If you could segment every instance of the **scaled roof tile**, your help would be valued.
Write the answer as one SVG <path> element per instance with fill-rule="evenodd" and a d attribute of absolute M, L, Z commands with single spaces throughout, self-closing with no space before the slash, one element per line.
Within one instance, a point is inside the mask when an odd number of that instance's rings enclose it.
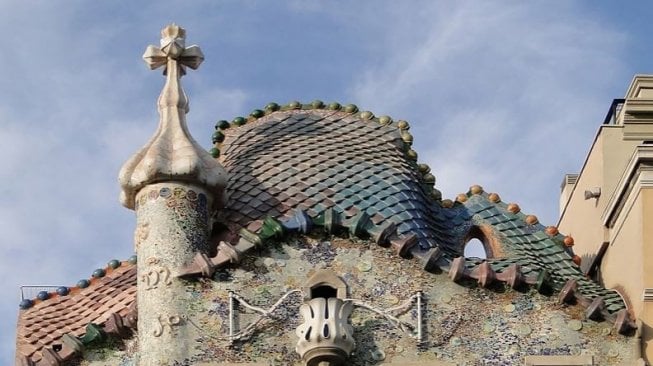
<path fill-rule="evenodd" d="M 273 207 L 283 215 L 289 210 L 298 206 L 313 212 L 320 213 L 315 208 L 333 207 L 341 212 L 357 212 L 362 209 L 371 215 L 379 214 L 397 225 L 400 233 L 419 229 L 419 244 L 424 250 L 432 247 L 436 241 L 436 232 L 430 229 L 435 213 L 441 209 L 422 188 L 416 166 L 406 160 L 400 130 L 395 126 L 383 126 L 373 121 L 363 120 L 356 114 L 318 110 L 291 110 L 275 112 L 242 126 L 225 130 L 225 139 L 221 146 L 223 165 L 227 171 L 249 174 L 248 178 L 243 175 L 231 174 L 227 189 L 228 201 L 220 219 L 242 227 L 247 226 L 249 220 L 257 220 L 266 217 Z M 242 182 L 246 178 L 254 185 L 246 190 L 246 199 L 234 193 L 241 192 Z M 276 205 L 263 206 L 261 196 L 276 198 Z M 325 184 L 332 188 L 333 194 L 328 194 L 321 189 Z M 417 209 L 421 211 L 419 215 L 408 215 L 404 212 Z M 255 169 L 246 169 L 251 161 L 256 161 Z M 236 201 L 246 203 L 247 208 L 236 205 Z M 373 195 L 383 201 L 367 200 Z M 269 190 L 274 185 L 281 191 Z M 429 207 L 424 206 L 423 202 L 430 202 Z"/>
<path fill-rule="evenodd" d="M 92 280 L 90 286 L 84 289 L 72 288 L 70 294 L 65 296 L 52 295 L 49 299 L 37 302 L 29 309 L 21 310 L 18 320 L 17 330 L 16 351 L 17 355 L 29 357 L 32 361 L 37 362 L 43 357 L 39 351 L 45 348 L 50 348 L 55 344 L 61 344 L 63 335 L 69 332 L 78 337 L 84 334 L 87 325 L 92 322 L 102 326 L 113 312 L 125 316 L 129 313 L 136 296 L 136 266 L 125 261 L 116 269 L 108 270 L 104 277 Z"/>

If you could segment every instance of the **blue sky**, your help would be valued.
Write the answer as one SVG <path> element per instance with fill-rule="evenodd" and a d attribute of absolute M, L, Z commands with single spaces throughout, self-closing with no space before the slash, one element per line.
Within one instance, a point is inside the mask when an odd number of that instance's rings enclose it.
<path fill-rule="evenodd" d="M 173 21 L 187 28 L 187 44 L 199 44 L 207 58 L 201 68 L 183 79 L 190 101 L 189 127 L 197 140 L 208 149 L 214 121 L 243 115 L 272 101 L 284 103 L 294 100 L 354 103 L 363 109 L 409 121 L 421 162 L 429 163 L 445 196 L 451 198 L 477 183 L 501 195 L 504 201 L 519 203 L 524 212 L 536 214 L 545 225 L 556 223 L 559 188 L 564 173 L 577 172 L 613 98 L 622 97 L 634 73 L 653 73 L 653 48 L 650 41 L 653 6 L 646 2 L 538 1 L 285 1 L 158 1 L 149 3 L 125 1 L 6 1 L 0 2 L 0 156 L 0 275 L 4 296 L 0 297 L 0 364 L 12 364 L 20 285 L 73 285 L 112 258 L 125 259 L 131 255 L 135 214 L 119 205 L 118 171 L 123 162 L 149 139 L 158 121 L 155 102 L 164 80 L 159 71 L 150 72 L 140 58 L 147 44 L 158 44 L 160 28 Z"/>

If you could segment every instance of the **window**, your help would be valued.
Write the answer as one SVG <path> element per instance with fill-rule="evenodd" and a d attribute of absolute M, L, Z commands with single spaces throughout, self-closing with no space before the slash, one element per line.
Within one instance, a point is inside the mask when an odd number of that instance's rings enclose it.
<path fill-rule="evenodd" d="M 465 236 L 464 243 L 463 253 L 465 257 L 475 257 L 483 259 L 495 258 L 496 257 L 501 257 L 503 251 L 500 243 L 496 238 L 495 229 L 489 225 L 473 225 Z"/>
<path fill-rule="evenodd" d="M 466 243 L 464 250 L 464 257 L 475 257 L 483 259 L 487 259 L 487 254 L 485 250 L 485 247 L 482 241 L 476 238 L 473 238 Z"/>

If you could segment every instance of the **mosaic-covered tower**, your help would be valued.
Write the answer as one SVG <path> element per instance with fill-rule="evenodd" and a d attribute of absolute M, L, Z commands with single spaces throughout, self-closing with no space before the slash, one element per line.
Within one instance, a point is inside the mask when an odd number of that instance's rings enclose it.
<path fill-rule="evenodd" d="M 203 60 L 203 54 L 198 46 L 185 47 L 185 29 L 173 24 L 163 28 L 160 48 L 149 46 L 143 57 L 152 70 L 163 66 L 166 82 L 158 101 L 160 120 L 158 128 L 150 142 L 128 160 L 121 169 L 119 180 L 122 188 L 121 201 L 124 206 L 137 212 L 137 223 L 134 242 L 138 260 L 138 336 L 141 349 L 139 365 L 162 365 L 185 359 L 188 348 L 185 335 L 184 290 L 177 276 L 178 268 L 191 260 L 198 253 L 207 253 L 211 207 L 221 203 L 223 189 L 226 184 L 226 173 L 219 163 L 214 159 L 191 137 L 186 124 L 185 114 L 190 110 L 188 100 L 180 83 L 180 78 L 184 75 L 186 67 L 196 69 Z"/>

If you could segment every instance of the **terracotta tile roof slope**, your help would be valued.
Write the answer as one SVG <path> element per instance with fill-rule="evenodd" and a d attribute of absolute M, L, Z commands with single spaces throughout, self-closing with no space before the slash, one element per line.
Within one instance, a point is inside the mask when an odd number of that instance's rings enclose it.
<path fill-rule="evenodd" d="M 103 325 L 114 313 L 125 317 L 134 309 L 130 309 L 136 298 L 136 266 L 126 261 L 116 268 L 107 267 L 101 278 L 92 278 L 87 288 L 72 287 L 67 295 L 63 296 L 52 293 L 47 300 L 33 300 L 33 306 L 20 311 L 18 321 L 17 330 L 16 353 L 17 359 L 30 360 L 35 363 L 39 362 L 45 355 L 45 350 L 53 350 L 54 345 L 63 345 L 62 339 L 66 333 L 76 337 L 84 336 L 88 323 Z"/>
<path fill-rule="evenodd" d="M 279 217 L 289 214 L 293 209 L 302 209 L 313 217 L 329 208 L 342 212 L 349 218 L 364 210 L 377 223 L 388 220 L 396 224 L 398 234 L 416 234 L 422 250 L 438 246 L 451 256 L 460 255 L 460 249 L 452 244 L 449 223 L 446 219 L 439 204 L 431 196 L 434 179 L 429 180 L 428 175 L 421 172 L 415 161 L 416 155 L 410 148 L 411 137 L 404 128 L 408 125 L 391 122 L 386 123 L 367 114 L 319 109 L 292 109 L 273 112 L 237 127 L 225 128 L 218 132 L 223 143 L 219 145 L 222 163 L 229 174 L 227 190 L 228 201 L 220 219 L 238 227 L 245 227 L 250 223 L 268 216 Z"/>

